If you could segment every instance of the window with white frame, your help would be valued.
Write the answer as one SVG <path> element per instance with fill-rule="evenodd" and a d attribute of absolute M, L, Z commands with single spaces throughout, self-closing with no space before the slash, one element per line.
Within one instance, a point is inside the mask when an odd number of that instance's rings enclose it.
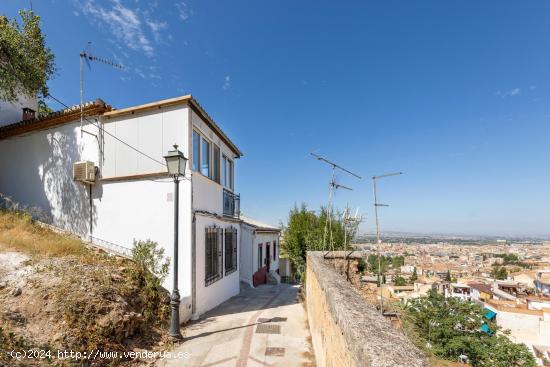
<path fill-rule="evenodd" d="M 225 228 L 225 236 L 224 240 L 225 252 L 225 275 L 229 274 L 237 270 L 237 229 L 233 227 Z"/>
<path fill-rule="evenodd" d="M 205 285 L 208 286 L 223 277 L 222 268 L 222 241 L 223 233 L 222 228 L 215 226 L 205 228 Z"/>
<path fill-rule="evenodd" d="M 199 134 L 195 131 L 193 131 L 192 142 L 192 155 L 193 153 L 192 162 L 192 169 L 195 171 L 199 171 L 200 163 L 200 140 L 201 138 Z"/>
<path fill-rule="evenodd" d="M 223 155 L 222 158 L 222 184 L 226 187 L 230 189 L 233 189 L 233 163 L 227 156 Z"/>
<path fill-rule="evenodd" d="M 192 167 L 193 171 L 201 173 L 203 176 L 207 177 L 233 191 L 234 183 L 234 168 L 233 161 L 224 154 L 221 153 L 221 148 L 204 137 L 202 134 L 195 130 L 193 130 L 192 141 Z"/>
<path fill-rule="evenodd" d="M 220 148 L 215 144 L 213 144 L 213 149 L 212 166 L 212 178 L 215 182 L 220 183 Z"/>
<path fill-rule="evenodd" d="M 201 141 L 201 161 L 200 165 L 201 169 L 201 174 L 205 176 L 210 178 L 211 177 L 210 166 L 210 142 L 204 138 L 202 138 Z"/>

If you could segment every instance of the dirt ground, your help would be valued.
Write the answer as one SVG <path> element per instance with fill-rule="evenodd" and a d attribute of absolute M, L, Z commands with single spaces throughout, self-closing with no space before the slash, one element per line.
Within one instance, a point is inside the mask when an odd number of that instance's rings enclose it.
<path fill-rule="evenodd" d="M 0 345 L 4 348 L 10 347 L 17 350 L 36 348 L 55 352 L 75 349 L 94 350 L 137 351 L 161 349 L 168 342 L 158 328 L 150 327 L 145 330 L 139 302 L 132 300 L 133 290 L 126 287 L 127 283 L 128 260 L 101 254 L 82 257 L 72 255 L 60 257 L 35 257 L 19 252 L 7 250 L 5 245 L 0 245 Z M 48 365 L 48 360 L 34 361 L 10 361 L 3 351 L 0 356 L 0 364 L 10 362 L 8 365 Z M 111 362 L 106 359 L 91 362 L 96 365 L 105 365 Z"/>

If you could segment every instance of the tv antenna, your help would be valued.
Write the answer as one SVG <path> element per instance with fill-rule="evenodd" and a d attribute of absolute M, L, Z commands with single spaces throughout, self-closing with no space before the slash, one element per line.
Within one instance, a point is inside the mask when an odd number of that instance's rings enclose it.
<path fill-rule="evenodd" d="M 332 171 L 329 183 L 329 193 L 327 209 L 327 217 L 325 221 L 325 226 L 323 236 L 323 252 L 325 252 L 326 247 L 327 236 L 327 232 L 329 232 L 330 240 L 330 247 L 334 252 L 334 246 L 332 228 L 332 203 L 335 191 L 335 190 L 339 189 L 343 189 L 351 191 L 353 189 L 347 186 L 340 184 L 336 183 L 335 177 L 336 169 L 338 169 L 346 173 L 359 179 L 363 178 L 357 174 L 356 174 L 334 162 L 312 152 L 310 154 L 318 160 L 331 166 L 332 167 Z"/>
<path fill-rule="evenodd" d="M 88 42 L 87 45 L 86 50 L 81 51 L 79 55 L 80 57 L 80 122 L 81 136 L 83 132 L 83 115 L 84 93 L 84 61 L 91 72 L 91 66 L 90 61 L 101 63 L 108 65 L 116 69 L 123 70 L 124 66 L 123 65 L 104 58 L 101 58 L 93 55 L 91 49 L 91 42 Z"/>
<path fill-rule="evenodd" d="M 375 214 L 376 230 L 377 244 L 378 266 L 378 282 L 380 290 L 380 311 L 381 315 L 384 315 L 383 310 L 383 298 L 382 285 L 381 262 L 381 243 L 379 226 L 378 211 L 378 207 L 387 207 L 390 205 L 378 203 L 377 198 L 377 188 L 376 183 L 378 179 L 394 176 L 402 175 L 402 172 L 394 172 L 392 173 L 388 173 L 375 176 L 372 177 L 373 187 L 373 193 Z"/>

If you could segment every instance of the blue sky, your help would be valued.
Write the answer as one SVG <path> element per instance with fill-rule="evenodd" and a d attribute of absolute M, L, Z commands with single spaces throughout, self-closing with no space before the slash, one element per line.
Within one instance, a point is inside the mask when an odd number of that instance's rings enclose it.
<path fill-rule="evenodd" d="M 373 230 L 372 192 L 370 175 L 403 170 L 404 175 L 379 182 L 380 201 L 391 205 L 381 211 L 382 230 L 421 232 L 516 235 L 550 235 L 550 2 L 546 1 L 334 1 L 155 1 L 127 0 L 33 1 L 34 10 L 42 17 L 48 44 L 57 55 L 58 75 L 49 84 L 53 95 L 72 104 L 78 103 L 78 54 L 90 40 L 96 54 L 125 63 L 124 73 L 97 64 L 87 78 L 86 99 L 100 98 L 119 108 L 191 92 L 246 154 L 237 165 L 236 188 L 242 195 L 242 208 L 247 214 L 274 224 L 286 219 L 289 208 L 302 201 L 315 209 L 327 201 L 329 169 L 309 156 L 310 150 L 322 154 L 363 175 L 363 181 L 339 174 L 339 182 L 354 187 L 354 192 L 337 192 L 336 203 L 339 208 L 348 203 L 368 216 L 361 229 Z M 1 11 L 13 18 L 19 8 L 29 8 L 29 1 L 4 0 Z"/>

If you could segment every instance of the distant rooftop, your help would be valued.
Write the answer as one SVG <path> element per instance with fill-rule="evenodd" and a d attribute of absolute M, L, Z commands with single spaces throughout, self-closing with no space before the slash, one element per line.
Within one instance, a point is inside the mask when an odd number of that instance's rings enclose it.
<path fill-rule="evenodd" d="M 241 214 L 240 219 L 245 223 L 251 226 L 256 228 L 258 230 L 263 231 L 276 232 L 280 232 L 280 228 L 277 227 L 269 224 L 264 223 L 255 219 L 251 218 Z"/>

